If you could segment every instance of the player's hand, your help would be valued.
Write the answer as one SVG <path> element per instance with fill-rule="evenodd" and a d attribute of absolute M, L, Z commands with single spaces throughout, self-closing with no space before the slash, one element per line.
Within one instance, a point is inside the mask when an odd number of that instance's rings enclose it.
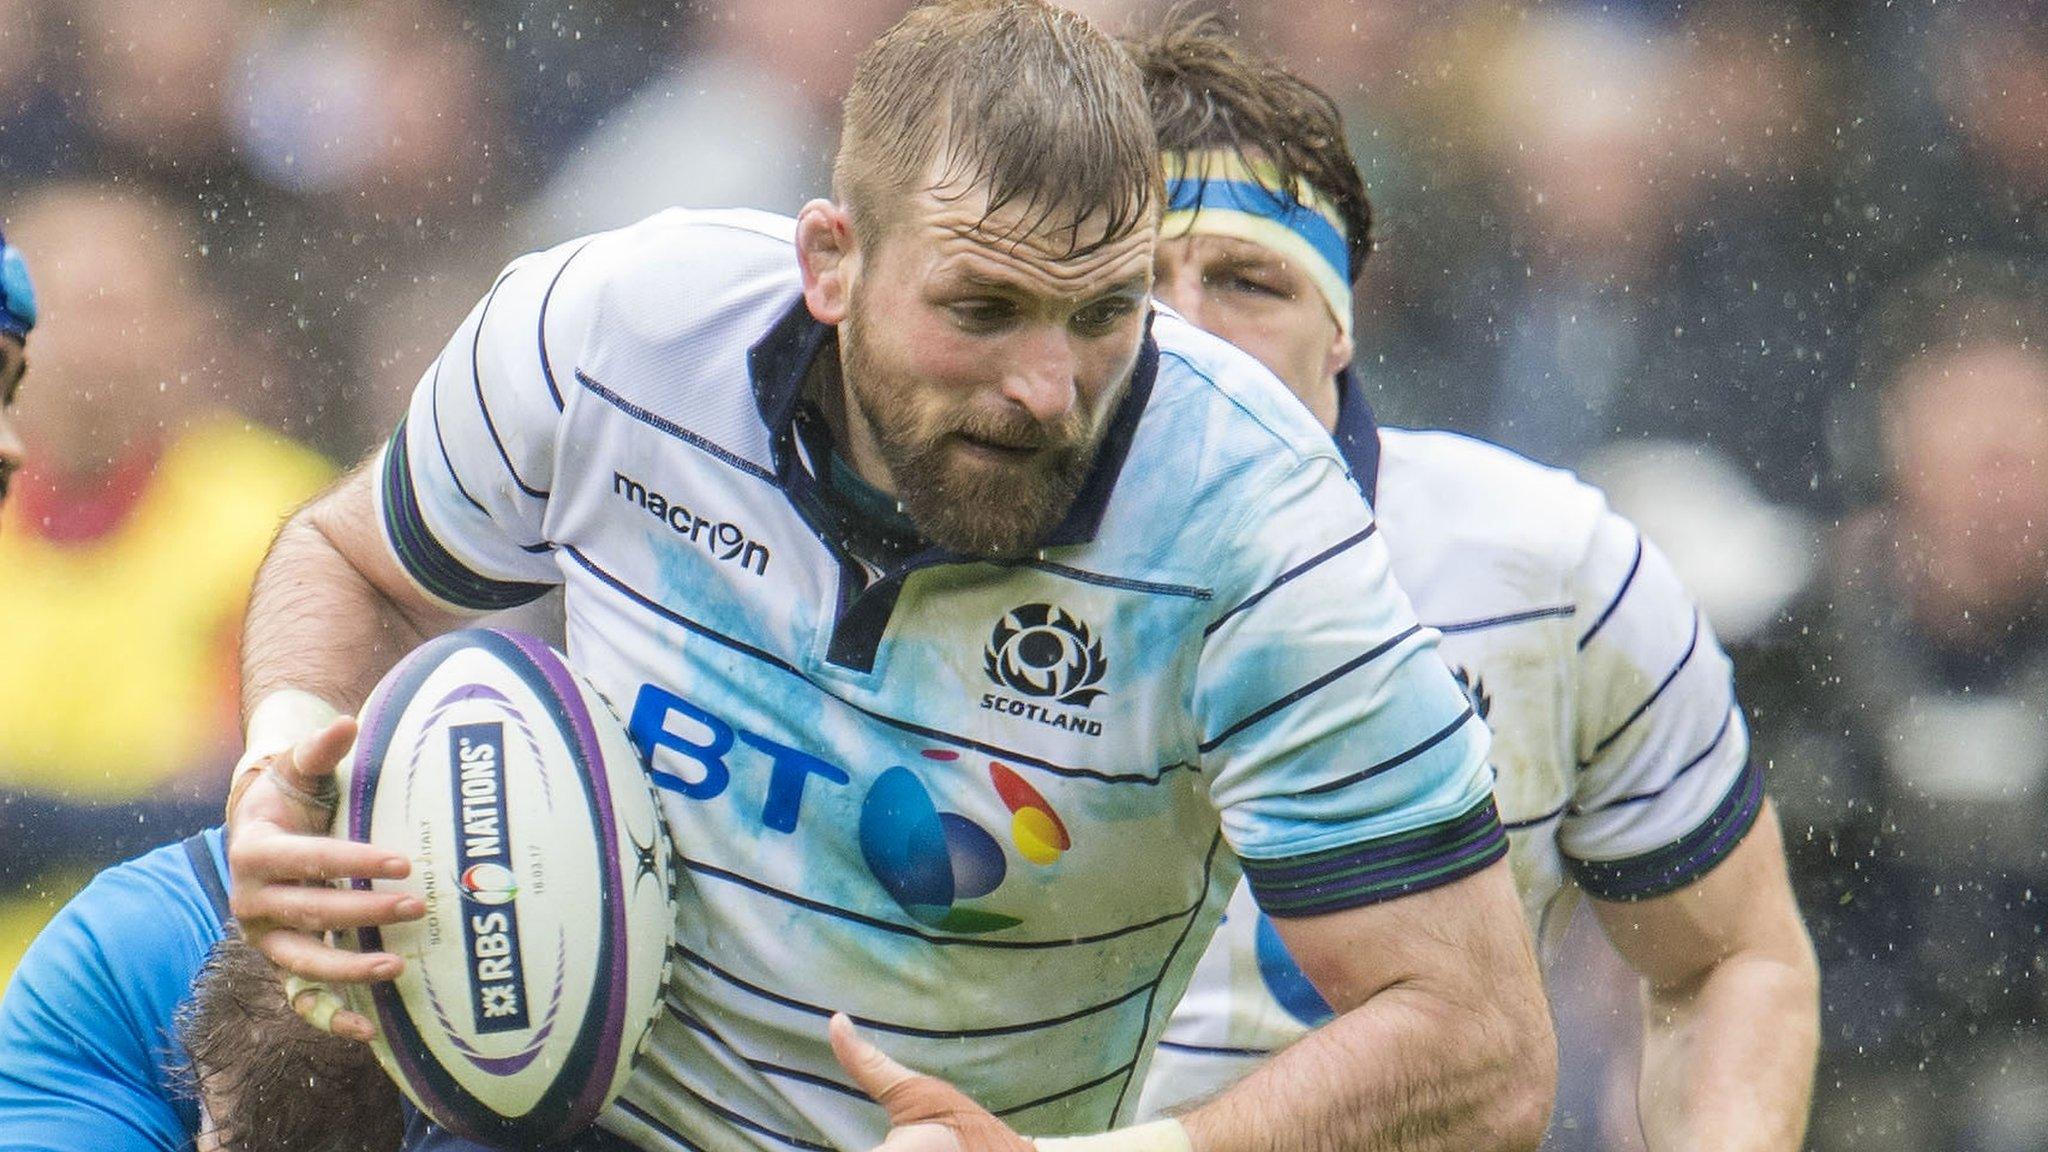
<path fill-rule="evenodd" d="M 329 836 L 333 808 L 314 799 L 333 792 L 335 769 L 355 740 L 356 722 L 344 716 L 309 734 L 292 747 L 273 755 L 228 814 L 228 857 L 232 883 L 230 905 L 245 937 L 275 964 L 315 986 L 294 993 L 294 1007 L 317 1024 L 323 1023 L 334 1034 L 366 1042 L 373 1033 L 368 1019 L 341 1009 L 332 993 L 318 985 L 394 979 L 403 969 L 403 959 L 391 953 L 358 953 L 334 947 L 325 938 L 327 932 L 417 919 L 425 914 L 424 904 L 414 895 L 329 887 L 336 879 L 401 879 L 411 870 L 408 860 L 385 849 Z"/>
<path fill-rule="evenodd" d="M 858 1035 L 849 1017 L 835 1013 L 829 1024 L 830 1041 L 836 1058 L 863 1091 L 887 1110 L 892 1128 L 876 1152 L 1035 1152 L 1035 1146 L 954 1086 L 935 1077 L 911 1071 Z"/>

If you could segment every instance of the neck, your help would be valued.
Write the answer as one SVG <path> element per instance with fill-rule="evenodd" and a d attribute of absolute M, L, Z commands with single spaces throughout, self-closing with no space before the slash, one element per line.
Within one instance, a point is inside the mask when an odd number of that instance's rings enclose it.
<path fill-rule="evenodd" d="M 1336 376 L 1325 376 L 1314 386 L 1306 392 L 1297 391 L 1297 395 L 1327 432 L 1335 433 L 1339 416 L 1339 385 Z"/>

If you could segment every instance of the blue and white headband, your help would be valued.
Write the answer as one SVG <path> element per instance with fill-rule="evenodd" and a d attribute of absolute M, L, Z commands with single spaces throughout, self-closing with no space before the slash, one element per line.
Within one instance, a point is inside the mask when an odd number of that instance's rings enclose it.
<path fill-rule="evenodd" d="M 0 331 L 23 339 L 36 324 L 37 312 L 35 297 L 25 261 L 18 250 L 0 236 Z"/>
<path fill-rule="evenodd" d="M 1194 234 L 1226 236 L 1267 247 L 1301 268 L 1322 294 L 1341 332 L 1348 336 L 1352 328 L 1352 299 L 1349 250 L 1342 218 L 1315 189 L 1302 184 L 1290 192 L 1275 166 L 1267 162 L 1247 159 L 1228 149 L 1168 154 L 1163 158 L 1167 191 L 1166 209 L 1162 219 L 1162 239 Z"/>

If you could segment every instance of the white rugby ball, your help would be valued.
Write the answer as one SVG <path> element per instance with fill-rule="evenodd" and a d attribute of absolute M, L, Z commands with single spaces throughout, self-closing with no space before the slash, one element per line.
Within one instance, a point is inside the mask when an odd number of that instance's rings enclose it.
<path fill-rule="evenodd" d="M 469 629 L 441 636 L 409 654 L 386 675 L 365 706 L 335 825 L 337 835 L 402 851 L 414 865 L 405 880 L 353 881 L 357 888 L 414 893 L 427 904 L 424 919 L 355 933 L 361 951 L 389 950 L 407 961 L 398 980 L 350 988 L 350 1006 L 373 1021 L 377 1059 L 411 1100 L 442 1127 L 487 1144 L 526 1147 L 553 1145 L 584 1129 L 619 1092 L 659 1009 L 673 915 L 671 855 L 648 774 L 607 702 L 540 640 L 504 630 Z"/>

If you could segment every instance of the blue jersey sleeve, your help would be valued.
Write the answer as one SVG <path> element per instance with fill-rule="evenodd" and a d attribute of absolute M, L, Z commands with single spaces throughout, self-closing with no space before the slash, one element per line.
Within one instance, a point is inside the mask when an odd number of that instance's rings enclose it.
<path fill-rule="evenodd" d="M 149 1152 L 191 1149 L 198 1120 L 196 1103 L 173 1086 L 170 1071 L 179 1061 L 171 1024 L 209 950 L 222 933 L 220 833 L 216 830 L 106 870 L 66 906 L 31 945 L 0 1002 L 0 1152 Z M 198 864 L 215 870 L 202 877 Z"/>

